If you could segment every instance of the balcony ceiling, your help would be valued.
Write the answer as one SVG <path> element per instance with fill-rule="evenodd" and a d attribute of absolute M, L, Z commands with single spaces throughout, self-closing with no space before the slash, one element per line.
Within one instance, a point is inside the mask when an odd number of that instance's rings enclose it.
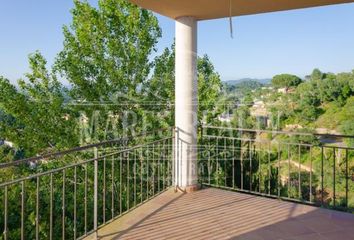
<path fill-rule="evenodd" d="M 148 9 L 165 16 L 175 19 L 185 16 L 192 16 L 199 20 L 204 20 L 222 18 L 230 16 L 230 0 L 128 0 L 131 2 L 143 8 Z M 296 9 L 320 6 L 354 2 L 354 0 L 231 0 L 232 10 L 232 16 L 238 16 L 255 14 L 279 11 Z"/>

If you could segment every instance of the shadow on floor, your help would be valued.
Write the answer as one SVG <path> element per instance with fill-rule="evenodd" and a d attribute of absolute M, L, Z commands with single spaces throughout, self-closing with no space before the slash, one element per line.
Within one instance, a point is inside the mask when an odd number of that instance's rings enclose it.
<path fill-rule="evenodd" d="M 282 239 L 309 239 L 313 240 L 322 239 L 330 239 L 341 240 L 354 239 L 354 215 L 288 202 L 210 188 L 189 194 L 184 194 L 168 191 L 164 193 L 123 217 L 101 229 L 99 233 L 99 239 L 245 239 L 249 240 Z"/>

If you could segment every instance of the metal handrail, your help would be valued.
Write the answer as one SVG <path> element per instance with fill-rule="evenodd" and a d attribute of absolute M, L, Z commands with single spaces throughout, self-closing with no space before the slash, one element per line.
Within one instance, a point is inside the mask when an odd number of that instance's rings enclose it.
<path fill-rule="evenodd" d="M 0 183 L 0 188 L 18 183 L 27 180 L 35 179 L 35 178 L 55 173 L 60 172 L 66 169 L 72 168 L 76 166 L 84 165 L 91 162 L 96 161 L 100 161 L 106 158 L 112 157 L 120 154 L 130 152 L 137 149 L 154 144 L 156 144 L 162 141 L 171 140 L 172 140 L 172 137 L 168 137 L 170 138 L 165 138 L 151 142 L 145 144 L 137 145 L 133 147 L 108 154 L 102 156 L 98 156 L 87 160 L 76 163 L 70 164 L 63 167 L 58 168 L 44 172 L 35 174 L 25 177 L 14 180 L 4 183 Z"/>
<path fill-rule="evenodd" d="M 25 163 L 32 162 L 36 162 L 40 160 L 51 158 L 55 158 L 66 155 L 71 153 L 78 152 L 90 149 L 97 147 L 100 147 L 108 145 L 115 144 L 123 143 L 138 137 L 142 137 L 153 133 L 164 131 L 172 130 L 174 128 L 164 128 L 160 129 L 147 132 L 144 132 L 134 136 L 130 137 L 126 137 L 112 140 L 104 141 L 99 143 L 91 144 L 79 147 L 72 148 L 70 149 L 52 153 L 46 154 L 40 156 L 32 157 L 15 161 L 6 163 L 0 163 L 0 169 L 1 169 Z"/>
<path fill-rule="evenodd" d="M 244 132 L 266 133 L 280 134 L 289 135 L 309 136 L 329 137 L 338 138 L 353 138 L 354 140 L 354 135 L 328 134 L 310 133 L 293 132 L 289 131 L 269 130 L 248 129 L 239 128 L 223 127 L 207 125 L 203 125 L 202 128 L 205 129 L 209 128 L 210 129 L 230 130 L 232 130 Z"/>
<path fill-rule="evenodd" d="M 0 184 L 0 195 L 3 199 L 3 203 L 0 207 L 0 228 L 3 227 L 3 238 L 10 239 L 15 229 L 20 231 L 23 240 L 28 232 L 28 207 L 27 196 L 33 196 L 32 208 L 35 219 L 31 226 L 33 238 L 39 239 L 42 231 L 48 231 L 49 239 L 68 237 L 78 239 L 93 233 L 97 234 L 98 229 L 155 196 L 173 185 L 173 179 L 175 175 L 174 154 L 175 128 L 167 128 L 144 133 L 138 136 L 145 136 L 161 131 L 173 130 L 157 139 L 151 138 L 144 143 L 112 151 L 109 145 L 123 143 L 134 138 L 123 138 L 90 145 L 55 153 L 13 162 L 11 166 L 26 162 L 58 157 L 85 150 L 93 150 L 93 155 L 82 155 L 88 158 L 53 169 L 12 180 Z M 199 158 L 198 162 L 199 180 L 203 185 L 286 200 L 350 211 L 354 208 L 349 203 L 349 164 L 354 154 L 354 148 L 339 146 L 329 146 L 307 143 L 284 143 L 234 136 L 235 132 L 227 136 L 213 134 L 201 134 L 198 146 L 192 146 L 198 150 Z M 12 212 L 20 210 L 20 221 L 15 221 Z M 61 225 L 54 226 L 54 217 L 61 218 Z M 325 195 L 326 191 L 331 193 L 333 199 L 330 203 Z M 254 132 L 258 130 L 231 128 L 232 130 Z M 341 191 L 337 181 L 344 181 L 345 187 Z M 309 162 L 307 166 L 301 161 L 305 154 Z M 41 229 L 41 222 L 49 220 L 49 224 Z M 326 178 L 333 180 L 332 186 L 324 182 Z M 107 147 L 106 151 L 99 152 L 98 147 Z M 208 126 L 216 129 L 227 130 L 227 128 Z M 88 211 L 88 206 L 93 206 L 93 211 Z M 304 187 L 309 191 L 303 195 Z M 304 179 L 303 172 L 309 178 Z M 40 208 L 44 202 L 46 208 Z M 285 133 L 277 130 L 277 134 Z M 77 194 L 81 188 L 81 195 Z M 337 168 L 340 162 L 341 169 Z M 67 222 L 68 217 L 71 221 Z"/>
<path fill-rule="evenodd" d="M 288 142 L 275 141 L 243 136 L 238 136 L 239 132 L 262 132 L 275 133 L 267 130 L 259 130 L 208 126 L 204 128 L 217 129 L 208 133 L 202 129 L 199 141 L 198 149 L 199 159 L 199 180 L 203 185 L 248 193 L 298 202 L 352 212 L 354 212 L 354 206 L 349 204 L 349 180 L 354 174 L 349 172 L 349 168 L 354 162 L 354 147 L 339 146 L 314 143 Z M 276 131 L 277 134 L 293 134 L 285 131 Z M 236 130 L 227 134 L 218 130 L 231 130 Z M 293 133 L 297 135 L 303 135 L 314 136 L 314 134 Z M 354 136 L 340 136 L 354 138 Z"/>
<path fill-rule="evenodd" d="M 354 150 L 354 147 L 348 147 L 336 146 L 320 144 L 311 144 L 301 143 L 291 142 L 287 142 L 281 141 L 283 142 L 279 142 L 279 144 L 286 145 L 291 145 L 312 147 L 315 146 L 320 147 L 322 146 L 326 148 L 332 148 L 341 149 L 346 150 L 344 149 Z M 248 142 L 248 141 L 252 142 L 263 143 L 267 143 L 270 141 L 264 140 L 260 140 L 248 138 L 232 137 L 225 136 L 211 135 L 202 135 L 203 137 L 208 138 L 216 138 L 233 140 L 237 140 L 244 141 Z"/>
<path fill-rule="evenodd" d="M 38 240 L 45 230 L 49 239 L 66 238 L 80 239 L 91 234 L 96 234 L 99 228 L 128 212 L 169 188 L 172 184 L 173 153 L 172 146 L 175 132 L 171 131 L 167 136 L 154 139 L 145 143 L 132 146 L 112 152 L 98 151 L 98 147 L 103 147 L 113 143 L 120 143 L 122 139 L 82 147 L 78 150 L 93 149 L 94 157 L 53 169 L 8 181 L 0 184 L 0 196 L 3 200 L 3 205 L 0 204 L 0 227 L 3 231 L 3 239 L 13 239 L 16 232 L 20 232 L 22 239 L 31 237 Z M 33 231 L 28 232 L 30 221 L 27 209 L 29 204 L 26 200 L 28 196 L 34 196 L 34 207 L 31 205 L 35 218 Z M 58 157 L 75 152 L 77 149 L 46 155 Z M 20 221 L 16 222 L 13 212 L 17 205 L 20 209 Z M 61 225 L 54 225 L 54 217 L 61 219 Z M 93 211 L 89 211 L 87 207 L 93 205 Z M 79 199 L 79 189 L 81 189 L 80 196 L 84 195 L 83 199 Z M 44 221 L 48 221 L 49 225 L 41 225 Z M 46 208 L 41 208 L 42 204 L 46 204 Z M 93 187 L 93 191 L 89 189 L 89 185 Z M 72 219 L 68 223 L 67 218 Z"/>

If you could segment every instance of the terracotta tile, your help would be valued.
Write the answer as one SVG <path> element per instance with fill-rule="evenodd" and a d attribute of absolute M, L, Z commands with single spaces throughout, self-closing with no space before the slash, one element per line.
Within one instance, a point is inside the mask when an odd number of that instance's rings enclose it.
<path fill-rule="evenodd" d="M 287 220 L 275 224 L 275 229 L 276 227 L 277 231 L 281 233 L 283 237 L 300 236 L 298 235 L 312 234 L 316 232 L 307 227 L 306 224 L 302 223 L 298 221 L 292 220 Z"/>
<path fill-rule="evenodd" d="M 314 218 L 310 219 L 302 220 L 298 221 L 301 222 L 307 226 L 310 229 L 318 233 L 325 233 L 333 231 L 340 231 L 344 230 L 344 228 L 340 226 L 333 223 L 330 219 L 322 218 Z M 354 220 L 353 222 L 353 227 L 354 225 Z"/>
<path fill-rule="evenodd" d="M 283 239 L 285 240 L 325 240 L 322 238 L 324 237 L 319 234 L 315 233 L 316 234 L 307 234 L 299 236 L 293 237 L 295 236 L 288 238 Z"/>
<path fill-rule="evenodd" d="M 100 239 L 194 239 L 236 239 L 259 240 L 311 240 L 324 239 L 329 240 L 354 239 L 354 215 L 331 211 L 303 205 L 227 191 L 211 188 L 188 194 L 174 193 L 171 189 L 153 199 L 99 230 Z"/>

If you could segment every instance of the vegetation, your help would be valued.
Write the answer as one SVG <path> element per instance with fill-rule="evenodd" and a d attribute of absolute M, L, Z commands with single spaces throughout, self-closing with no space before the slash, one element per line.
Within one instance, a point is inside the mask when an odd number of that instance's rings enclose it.
<path fill-rule="evenodd" d="M 261 101 L 266 108 L 268 116 L 270 120 L 269 128 L 283 129 L 288 125 L 297 125 L 304 129 L 312 129 L 314 133 L 318 128 L 324 128 L 330 131 L 349 135 L 353 135 L 352 126 L 354 124 L 353 117 L 354 111 L 352 107 L 354 94 L 354 72 L 342 73 L 337 74 L 329 73 L 323 73 L 316 68 L 312 73 L 303 80 L 293 75 L 287 74 L 276 75 L 272 80 L 271 85 L 267 85 L 263 87 L 247 88 L 238 89 L 234 87 L 227 87 L 225 95 L 229 96 L 232 95 L 238 96 L 237 102 L 242 103 L 246 103 L 247 107 L 234 108 L 234 115 L 238 116 L 243 112 L 250 111 L 254 102 Z M 249 125 L 256 126 L 257 121 L 256 117 L 251 117 L 250 122 L 254 123 Z M 277 88 L 286 88 L 287 92 L 278 92 Z M 239 121 L 236 118 L 235 122 Z"/>
<path fill-rule="evenodd" d="M 41 53 L 35 52 L 29 56 L 30 71 L 15 85 L 4 77 L 0 77 L 0 140 L 10 141 L 14 146 L 0 145 L 0 163 L 6 163 L 25 158 L 126 136 L 136 136 L 136 133 L 174 126 L 174 59 L 174 45 L 164 50 L 162 54 L 151 59 L 161 34 L 157 19 L 151 12 L 138 8 L 123 0 L 100 0 L 97 9 L 85 1 L 75 0 L 72 12 L 72 24 L 63 27 L 64 45 L 56 57 L 54 66 L 48 67 L 47 62 Z M 281 130 L 293 125 L 299 125 L 300 132 L 315 133 L 317 128 L 323 127 L 348 135 L 354 135 L 354 72 L 334 74 L 324 73 L 317 69 L 304 79 L 288 74 L 275 75 L 270 84 L 251 81 L 223 86 L 209 56 L 198 57 L 198 96 L 199 100 L 198 119 L 200 125 L 206 122 L 223 125 L 218 119 L 220 113 L 232 114 L 231 126 L 242 128 L 265 128 Z M 326 159 L 324 168 L 337 170 L 338 195 L 343 195 L 345 187 L 343 179 L 345 175 L 344 152 L 320 151 L 321 141 L 313 136 L 288 136 L 246 134 L 242 136 L 254 140 L 259 138 L 268 141 L 269 152 L 259 151 L 263 146 L 244 141 L 224 141 L 225 146 L 237 145 L 246 151 L 207 149 L 219 159 L 230 159 L 238 156 L 233 166 L 213 160 L 216 169 L 211 175 L 215 185 L 225 185 L 248 186 L 248 190 L 257 189 L 261 192 L 276 194 L 279 187 L 282 196 L 300 196 L 302 200 L 310 200 L 309 184 L 310 180 L 308 171 L 299 172 L 304 188 L 300 194 L 296 173 L 292 171 L 282 184 L 278 178 L 284 177 L 289 169 L 277 167 L 277 159 L 289 160 L 288 156 L 302 155 L 297 159 L 303 166 L 314 165 L 312 197 L 317 201 L 323 193 L 319 192 L 319 174 L 322 158 Z M 120 195 L 121 202 L 120 213 L 129 209 L 129 197 L 142 202 L 155 193 L 155 187 L 159 188 L 162 182 L 149 179 L 149 172 L 170 171 L 167 166 L 143 164 L 143 159 L 151 159 L 162 154 L 153 146 L 148 149 L 140 149 L 117 158 L 121 165 L 114 167 L 114 162 L 106 165 L 100 164 L 99 181 L 102 185 L 107 176 L 111 180 L 112 196 Z M 54 212 L 61 212 L 63 201 L 73 202 L 74 197 L 84 200 L 86 191 L 92 196 L 93 164 L 84 164 L 56 174 L 54 178 Z M 26 181 L 26 213 L 25 229 L 28 238 L 35 238 L 36 214 L 36 196 L 40 199 L 39 215 L 47 220 L 50 213 L 48 208 L 50 185 L 50 176 L 44 176 L 40 182 L 33 179 Z M 73 156 L 64 157 L 57 161 L 44 160 L 40 162 L 0 170 L 1 182 L 43 172 L 94 157 L 92 149 Z M 21 186 L 17 185 L 8 190 L 9 224 L 12 229 L 10 239 L 20 239 L 20 206 Z M 78 235 L 83 233 L 83 219 L 73 222 L 75 208 L 68 204 L 64 227 L 57 214 L 53 230 L 55 238 L 61 238 L 62 227 L 72 230 L 77 225 Z M 111 153 L 125 147 L 164 137 L 171 137 L 170 132 L 143 140 L 136 137 L 129 141 L 122 142 L 118 148 L 110 147 L 105 150 Z M 268 115 L 261 118 L 269 118 L 270 124 L 258 124 L 259 118 L 252 113 L 256 101 L 262 101 Z M 133 172 L 141 172 L 139 194 L 131 195 L 129 181 Z M 324 184 L 328 203 L 335 200 L 331 199 L 333 180 L 325 178 Z M 40 220 L 39 232 L 40 238 L 48 238 L 48 221 Z M 296 146 L 275 150 L 277 142 L 294 142 Z M 311 144 L 315 146 L 311 157 L 308 149 L 298 149 L 298 144 Z M 142 164 L 131 166 L 126 159 L 135 156 Z M 349 153 L 350 171 L 354 171 L 353 154 Z M 239 171 L 231 179 L 232 171 L 242 168 L 246 171 L 243 176 Z M 115 181 L 114 169 L 121 172 L 120 182 Z M 339 143 L 349 146 L 354 145 L 353 138 Z M 103 208 L 106 198 L 106 194 L 99 201 L 99 209 Z M 66 79 L 71 85 L 67 88 L 61 84 L 60 79 Z M 107 208 L 117 215 L 119 210 L 108 204 Z M 85 209 L 77 207 L 77 214 L 83 216 Z M 5 189 L 1 188 L 0 199 L 4 199 Z M 220 145 L 222 139 L 208 142 Z M 170 159 L 172 152 L 167 152 L 164 157 Z M 63 190 L 67 197 L 61 197 L 63 186 L 68 187 Z M 89 206 L 93 204 L 93 199 L 86 199 Z M 4 218 L 0 217 L 0 227 L 4 225 Z M 158 149 L 171 144 L 163 142 Z M 331 165 L 331 159 L 337 159 L 336 165 Z M 5 214 L 0 207 L 0 216 Z M 90 211 L 87 218 L 93 219 Z M 285 87 L 285 92 L 277 90 Z M 352 196 L 350 206 L 354 205 Z M 349 191 L 354 191 L 352 184 Z M 73 237 L 71 232 L 66 237 Z"/>
<path fill-rule="evenodd" d="M 150 197 L 171 180 L 168 176 L 171 171 L 168 167 L 172 152 L 165 148 L 173 143 L 163 141 L 153 145 L 145 145 L 150 141 L 171 137 L 172 131 L 162 131 L 149 137 L 139 138 L 137 133 L 174 126 L 174 44 L 160 55 L 151 60 L 161 33 L 157 18 L 150 12 L 139 8 L 123 0 L 100 0 L 97 9 L 85 1 L 75 0 L 72 12 L 72 24 L 63 27 L 64 41 L 63 49 L 58 54 L 52 67 L 48 67 L 46 59 L 38 51 L 29 56 L 30 72 L 15 85 L 4 77 L 0 77 L 0 140 L 11 142 L 12 147 L 5 145 L 0 146 L 0 163 L 8 163 L 12 161 L 112 139 L 134 136 L 116 146 L 109 146 L 102 152 L 108 154 L 133 145 L 145 144 L 143 148 L 137 149 L 124 155 L 114 155 L 115 165 L 111 162 L 104 165 L 107 172 L 104 174 L 102 160 L 99 165 L 99 191 L 104 180 L 111 183 L 107 188 L 113 189 L 110 194 L 121 201 L 121 206 L 113 208 L 105 197 L 100 196 L 98 209 L 103 209 L 104 204 L 116 216 L 137 204 L 129 202 L 128 198 L 141 202 Z M 22 177 L 45 172 L 75 163 L 81 163 L 75 167 L 53 173 L 53 210 L 54 214 L 53 239 L 62 238 L 62 228 L 68 229 L 64 232 L 66 238 L 73 238 L 75 231 L 77 237 L 84 234 L 84 205 L 73 207 L 74 198 L 82 200 L 86 194 L 93 196 L 93 164 L 89 159 L 93 159 L 93 148 L 63 156 L 54 160 L 50 157 L 14 167 L 0 169 L 0 179 L 2 183 Z M 24 181 L 25 187 L 25 220 L 24 225 L 26 237 L 33 240 L 36 236 L 36 222 L 39 221 L 38 237 L 45 239 L 49 239 L 50 191 L 50 175 L 45 175 L 37 179 L 35 178 Z M 198 72 L 200 113 L 211 111 L 221 92 L 221 79 L 207 55 L 198 59 Z M 21 184 L 13 184 L 7 190 L 9 239 L 20 239 Z M 87 214 L 88 230 L 92 229 L 93 211 L 92 213 L 93 199 L 85 199 L 89 208 Z M 133 179 L 133 173 L 140 172 L 137 189 L 138 193 L 132 195 L 132 190 L 128 179 Z M 165 159 L 164 163 L 149 163 L 144 160 L 157 157 Z M 156 181 L 151 175 L 157 176 L 158 171 L 165 176 L 165 180 Z M 66 79 L 70 84 L 69 88 L 64 87 L 59 79 Z M 5 187 L 0 188 L 0 199 L 5 199 Z M 139 164 L 129 164 L 127 158 L 133 159 L 133 155 Z M 65 211 L 66 216 L 62 213 L 63 201 L 68 202 Z M 38 219 L 37 218 L 36 203 L 37 195 L 39 200 Z M 0 217 L 0 228 L 4 227 L 4 217 Z M 99 223 L 103 223 L 103 212 L 100 212 Z M 4 208 L 0 207 L 0 215 L 5 216 Z M 78 219 L 73 222 L 75 209 Z M 65 224 L 60 220 L 63 216 Z"/>
<path fill-rule="evenodd" d="M 95 142 L 117 138 L 122 136 L 169 126 L 173 126 L 174 82 L 174 45 L 152 61 L 148 58 L 154 50 L 161 32 L 156 18 L 148 11 L 140 9 L 122 0 L 101 0 L 97 9 L 82 1 L 74 1 L 73 18 L 71 26 L 64 26 L 64 48 L 58 55 L 52 70 L 48 70 L 43 56 L 37 52 L 29 56 L 31 73 L 26 74 L 26 79 L 18 81 L 18 88 L 1 76 L 0 82 L 1 88 L 0 102 L 1 110 L 6 121 L 1 121 L 0 137 L 14 143 L 17 149 L 22 150 L 27 157 Z M 221 91 L 221 81 L 208 56 L 198 58 L 199 99 L 201 103 L 199 109 L 200 114 L 211 111 Z M 63 87 L 58 78 L 66 78 L 70 83 L 69 90 Z"/>
<path fill-rule="evenodd" d="M 46 61 L 40 53 L 35 53 L 29 56 L 29 62 L 31 73 L 25 74 L 26 80 L 18 80 L 18 88 L 11 84 L 7 79 L 0 77 L 0 106 L 6 121 L 1 121 L 0 136 L 6 140 L 13 142 L 18 149 L 24 151 L 27 156 L 32 156 L 39 153 L 43 153 L 53 148 L 66 148 L 78 144 L 75 140 L 73 119 L 66 119 L 65 116 L 72 115 L 71 111 L 64 105 L 65 96 L 65 90 L 55 76 L 46 69 Z"/>
<path fill-rule="evenodd" d="M 343 209 L 348 205 L 352 212 L 354 208 L 354 199 L 351 194 L 354 190 L 354 186 L 350 178 L 354 170 L 354 164 L 353 137 L 331 137 L 311 135 L 315 133 L 328 133 L 354 136 L 354 87 L 354 72 L 334 74 L 330 73 L 323 73 L 316 68 L 311 74 L 304 79 L 288 74 L 281 74 L 274 77 L 270 85 L 246 89 L 240 90 L 234 87 L 227 87 L 224 96 L 238 96 L 236 105 L 231 111 L 232 121 L 219 123 L 231 127 L 290 131 L 296 135 L 268 133 L 264 132 L 253 136 L 248 136 L 241 132 L 213 132 L 211 128 L 206 132 L 212 136 L 220 136 L 218 140 L 213 140 L 208 146 L 221 145 L 220 149 L 226 149 L 218 152 L 211 147 L 204 154 L 211 155 L 210 164 L 212 164 L 211 172 L 207 170 L 201 172 L 212 175 L 211 184 L 230 187 L 234 184 L 238 188 L 284 197 L 288 197 L 305 201 L 313 201 L 321 205 Z M 226 138 L 223 144 L 223 137 L 229 134 L 238 137 L 232 142 Z M 346 203 L 346 189 L 350 194 Z M 243 153 L 239 152 L 240 146 L 244 147 Z M 321 179 L 322 165 L 324 178 Z M 224 159 L 229 160 L 235 159 L 233 163 Z"/>
<path fill-rule="evenodd" d="M 284 88 L 288 89 L 291 87 L 295 87 L 299 85 L 302 81 L 300 78 L 294 75 L 288 74 L 282 74 L 274 76 L 271 82 L 272 85 L 276 88 Z"/>
<path fill-rule="evenodd" d="M 200 165 L 200 179 L 202 183 L 223 188 L 231 188 L 279 197 L 314 203 L 320 206 L 345 210 L 354 213 L 354 199 L 352 194 L 354 190 L 354 185 L 350 179 L 351 174 L 354 170 L 354 151 L 341 148 L 335 148 L 321 144 L 318 138 L 302 132 L 297 135 L 262 133 L 252 133 L 245 131 L 205 128 L 203 132 L 210 137 L 199 140 L 204 147 L 199 153 Z"/>
<path fill-rule="evenodd" d="M 261 88 L 262 87 L 266 85 L 261 83 L 261 82 L 254 80 L 249 80 L 247 81 L 243 81 L 233 84 L 227 83 L 229 82 L 224 83 L 224 87 L 226 91 L 230 92 L 235 91 L 238 93 L 242 93 L 243 92 Z"/>

